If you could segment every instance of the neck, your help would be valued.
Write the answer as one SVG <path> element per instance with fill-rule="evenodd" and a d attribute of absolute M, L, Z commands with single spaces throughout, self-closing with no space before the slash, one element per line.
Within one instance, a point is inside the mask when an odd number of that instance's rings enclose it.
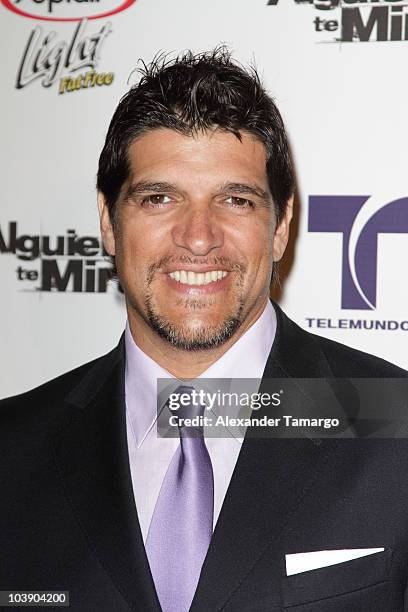
<path fill-rule="evenodd" d="M 128 305 L 127 310 L 130 330 L 134 341 L 140 349 L 164 369 L 177 378 L 182 379 L 190 379 L 198 377 L 214 363 L 253 325 L 263 312 L 266 305 L 265 300 L 252 314 L 245 319 L 231 338 L 216 348 L 196 351 L 181 349 L 173 346 L 161 337 L 147 324 L 145 320 Z"/>

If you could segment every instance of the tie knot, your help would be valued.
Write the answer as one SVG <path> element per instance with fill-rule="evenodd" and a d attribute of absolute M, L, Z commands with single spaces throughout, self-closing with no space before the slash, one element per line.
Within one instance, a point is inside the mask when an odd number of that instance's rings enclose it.
<path fill-rule="evenodd" d="M 172 393 L 168 403 L 169 409 L 179 420 L 179 425 L 180 434 L 185 434 L 189 432 L 196 434 L 202 432 L 203 428 L 201 421 L 204 414 L 205 407 L 200 398 L 199 392 L 193 387 L 185 385 L 181 385 Z"/>

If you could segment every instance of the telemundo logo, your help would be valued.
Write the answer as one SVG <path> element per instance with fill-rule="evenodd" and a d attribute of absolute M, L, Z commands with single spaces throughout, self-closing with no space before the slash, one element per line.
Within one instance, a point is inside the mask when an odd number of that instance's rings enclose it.
<path fill-rule="evenodd" d="M 399 198 L 386 203 L 371 196 L 337 196 L 311 195 L 309 201 L 308 232 L 329 232 L 342 234 L 341 309 L 375 310 L 377 306 L 377 284 L 378 238 L 379 234 L 408 234 L 408 197 Z"/>

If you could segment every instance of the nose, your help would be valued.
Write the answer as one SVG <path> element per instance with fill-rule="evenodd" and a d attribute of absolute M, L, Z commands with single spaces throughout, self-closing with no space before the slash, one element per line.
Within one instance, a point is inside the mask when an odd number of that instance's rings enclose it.
<path fill-rule="evenodd" d="M 179 219 L 173 228 L 172 235 L 174 244 L 177 246 L 189 251 L 192 255 L 201 256 L 206 256 L 213 250 L 222 246 L 224 241 L 224 235 L 221 225 L 215 218 L 214 212 L 207 206 L 194 206 L 192 203 L 188 210 L 184 209 L 181 213 Z"/>

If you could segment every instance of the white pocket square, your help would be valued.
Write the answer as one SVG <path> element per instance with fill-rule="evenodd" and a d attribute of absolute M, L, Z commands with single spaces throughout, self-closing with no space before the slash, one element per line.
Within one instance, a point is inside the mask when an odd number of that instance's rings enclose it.
<path fill-rule="evenodd" d="M 341 563 L 380 552 L 384 552 L 384 548 L 367 548 L 365 549 L 350 549 L 317 551 L 304 553 L 285 554 L 286 565 L 286 575 L 288 576 Z"/>

